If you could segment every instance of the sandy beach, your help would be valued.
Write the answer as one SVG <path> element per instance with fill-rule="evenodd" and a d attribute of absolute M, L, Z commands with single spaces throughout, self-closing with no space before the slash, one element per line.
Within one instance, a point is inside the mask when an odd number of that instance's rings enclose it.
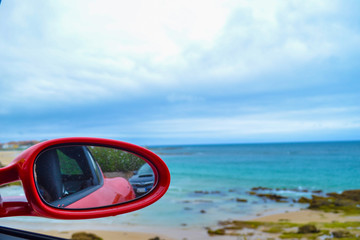
<path fill-rule="evenodd" d="M 9 164 L 10 164 L 11 161 L 15 159 L 14 158 L 19 155 L 22 151 L 0 151 L 0 161 L 3 166 L 5 166 Z"/>
<path fill-rule="evenodd" d="M 309 210 L 305 209 L 303 210 L 276 214 L 260 217 L 251 220 L 253 221 L 266 222 L 278 222 L 285 221 L 295 223 L 299 223 L 320 222 L 318 223 L 335 222 L 333 221 L 341 222 L 360 221 L 360 216 L 354 216 L 344 215 L 340 213 L 335 213 L 319 211 Z"/>
<path fill-rule="evenodd" d="M 57 223 L 50 226 L 45 224 L 35 225 L 37 224 L 27 224 L 26 229 L 40 233 L 61 237 L 69 239 L 73 233 L 82 232 L 92 233 L 106 240 L 121 239 L 138 240 L 159 238 L 165 240 L 181 240 L 185 239 L 192 240 L 200 239 L 209 240 L 232 240 L 239 239 L 239 236 L 247 236 L 246 239 L 266 239 L 270 238 L 279 239 L 279 233 L 271 233 L 263 232 L 264 228 L 252 229 L 245 228 L 237 232 L 237 236 L 222 235 L 216 236 L 211 236 L 207 233 L 207 229 L 199 227 L 181 227 L 177 228 L 171 227 L 162 227 L 158 226 L 154 227 L 147 226 L 123 225 L 104 225 L 91 223 L 85 226 L 83 222 L 77 226 L 68 224 L 57 224 Z M 250 221 L 270 223 L 283 223 L 281 222 L 303 224 L 312 223 L 316 224 L 320 223 L 349 222 L 360 221 L 360 216 L 345 216 L 339 213 L 325 213 L 320 211 L 306 210 L 297 211 L 275 214 L 251 219 L 247 219 Z M 19 224 L 10 222 L 4 226 L 16 227 L 20 228 Z M 48 231 L 41 230 L 41 225 L 50 230 Z M 213 226 L 214 229 L 218 228 Z"/>
<path fill-rule="evenodd" d="M 173 240 L 170 238 L 159 235 L 147 233 L 129 232 L 107 231 L 101 231 L 83 230 L 85 231 L 80 231 L 82 232 L 95 234 L 96 236 L 100 237 L 104 240 L 119 239 L 124 239 L 131 240 L 156 239 L 157 236 L 161 239 L 166 240 Z M 77 232 L 71 231 L 64 231 L 60 232 L 56 231 L 38 231 L 38 233 L 54 236 L 61 237 L 67 239 L 71 239 L 72 235 Z"/>
<path fill-rule="evenodd" d="M 215 238 L 207 235 L 206 230 L 198 231 L 200 230 L 172 230 L 171 234 L 168 236 L 169 229 L 164 229 L 159 232 L 164 232 L 166 233 L 156 234 L 151 233 L 131 232 L 119 231 L 85 230 L 81 232 L 92 233 L 100 237 L 104 240 L 126 239 L 127 240 L 145 240 L 156 239 L 156 237 L 162 240 L 180 240 L 187 239 L 189 240 L 194 239 L 215 240 L 213 239 L 220 240 L 230 240 L 235 238 L 230 236 L 215 237 Z M 76 233 L 72 231 L 65 231 L 61 232 L 55 231 L 37 231 L 40 233 L 60 237 L 67 239 L 70 239 L 73 233 Z"/>
<path fill-rule="evenodd" d="M 93 222 L 87 223 L 81 222 L 77 223 L 55 223 L 51 224 L 45 223 L 32 223 L 26 222 L 26 224 L 22 223 L 18 220 L 14 221 L 0 221 L 0 225 L 11 227 L 24 229 L 44 234 L 56 236 L 68 239 L 76 232 L 83 232 L 95 234 L 105 240 L 122 239 L 136 240 L 153 239 L 157 237 L 164 240 L 181 240 L 185 239 L 192 240 L 200 239 L 209 240 L 237 240 L 241 236 L 246 236 L 247 239 L 266 239 L 270 238 L 279 239 L 279 233 L 270 233 L 264 232 L 264 228 L 260 227 L 257 229 L 249 229 L 245 228 L 236 232 L 237 236 L 221 235 L 211 236 L 207 233 L 207 229 L 199 227 L 171 227 L 132 225 L 106 224 Z M 296 211 L 276 214 L 249 219 L 247 221 L 267 223 L 290 223 L 303 224 L 312 223 L 316 224 L 320 223 L 349 222 L 360 221 L 360 216 L 345 216 L 339 213 L 326 213 L 319 211 L 305 210 Z M 221 226 L 208 226 L 215 230 Z"/>
<path fill-rule="evenodd" d="M 81 222 L 77 223 L 41 223 L 22 222 L 18 220 L 11 221 L 5 220 L 6 221 L 0 219 L 0 225 L 8 227 L 21 229 L 38 233 L 60 237 L 67 239 L 70 239 L 73 234 L 79 232 L 83 232 L 95 234 L 105 240 L 125 239 L 136 240 L 143 240 L 156 239 L 157 236 L 162 240 L 181 240 L 185 239 L 192 240 L 202 239 L 207 240 L 226 240 L 237 239 L 233 236 L 219 236 L 215 237 L 209 236 L 205 228 L 197 227 L 181 227 L 177 228 L 173 227 L 149 226 L 135 225 L 105 224 L 101 223 L 97 223 L 93 221 L 88 223 Z"/>

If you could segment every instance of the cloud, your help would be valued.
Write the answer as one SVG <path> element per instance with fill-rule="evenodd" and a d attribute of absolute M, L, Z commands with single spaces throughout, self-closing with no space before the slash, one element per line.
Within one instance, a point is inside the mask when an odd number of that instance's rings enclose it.
<path fill-rule="evenodd" d="M 225 139 L 239 141 L 244 141 L 251 139 L 266 141 L 285 141 L 291 139 L 303 139 L 308 140 L 314 139 L 319 140 L 324 134 L 337 133 L 341 139 L 343 133 L 348 131 L 352 132 L 351 137 L 360 132 L 360 117 L 357 115 L 353 116 L 354 111 L 359 112 L 359 109 L 349 109 L 325 108 L 323 109 L 318 109 L 290 111 L 283 111 L 267 113 L 248 114 L 229 116 L 190 117 L 188 118 L 173 118 L 151 121 L 143 123 L 140 133 L 142 132 L 149 136 L 155 136 L 159 139 L 180 139 L 189 143 L 195 142 L 199 139 L 208 142 L 216 142 Z M 338 115 L 344 115 L 339 118 Z"/>
<path fill-rule="evenodd" d="M 339 58 L 350 53 L 355 49 L 358 53 L 359 47 L 354 43 L 360 37 L 359 32 L 343 22 L 338 16 L 341 2 L 333 1 L 329 2 L 319 1 L 313 5 L 297 1 L 251 1 L 235 8 L 223 30 L 223 34 L 218 39 L 212 51 L 201 52 L 193 65 L 197 69 L 201 70 L 204 79 L 217 79 L 222 82 L 226 79 L 232 81 L 245 81 L 253 78 L 250 77 L 284 71 L 291 71 L 311 62 L 316 64 L 332 57 Z"/>
<path fill-rule="evenodd" d="M 8 88 L 5 95 L 9 100 L 23 96 L 14 88 L 24 85 L 35 90 L 32 95 L 41 102 L 50 97 L 39 90 L 45 85 L 46 92 L 65 92 L 54 99 L 67 103 L 67 96 L 77 93 L 77 97 L 86 101 L 94 98 L 101 99 L 125 95 L 136 96 L 149 93 L 148 89 L 167 89 L 180 88 L 187 84 L 198 88 L 204 84 L 215 87 L 225 83 L 255 81 L 253 77 L 291 69 L 296 69 L 303 64 L 345 54 L 353 47 L 360 35 L 336 18 L 341 4 L 337 1 L 309 3 L 298 1 L 275 2 L 261 1 L 208 1 L 204 2 L 176 1 L 171 3 L 139 1 L 129 2 L 107 1 L 70 1 L 52 2 L 42 1 L 18 5 L 16 1 L 4 4 L 3 8 L 10 7 L 3 17 L 1 28 L 9 31 L 8 37 L 0 40 L 0 48 L 3 54 L 1 59 L 2 81 L 11 81 L 13 87 Z M 29 90 L 24 97 L 32 94 Z M 75 87 L 60 87 L 67 85 Z"/>
<path fill-rule="evenodd" d="M 356 79 L 359 75 L 358 64 L 360 34 L 356 9 L 357 2 L 329 1 L 303 1 L 297 0 L 283 1 L 251 0 L 235 1 L 146 1 L 138 0 L 130 2 L 105 0 L 101 1 L 49 1 L 41 0 L 25 3 L 15 0 L 3 2 L 0 8 L 0 32 L 4 33 L 0 39 L 0 106 L 1 124 L 14 131 L 29 121 L 30 130 L 22 130 L 23 135 L 45 132 L 52 136 L 74 133 L 85 134 L 91 133 L 107 136 L 196 136 L 229 136 L 272 134 L 278 133 L 287 134 L 330 129 L 358 129 L 357 121 L 358 110 L 347 111 L 348 117 L 333 115 L 326 118 L 315 111 L 312 115 L 306 114 L 307 110 L 330 108 L 350 108 L 355 105 L 359 83 Z M 304 109 L 302 114 L 294 114 L 295 109 Z M 57 125 L 64 126 L 55 131 Z"/>

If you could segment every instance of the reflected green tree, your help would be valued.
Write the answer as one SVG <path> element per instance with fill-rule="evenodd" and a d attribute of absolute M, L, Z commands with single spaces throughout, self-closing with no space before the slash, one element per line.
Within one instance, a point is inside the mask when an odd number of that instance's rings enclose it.
<path fill-rule="evenodd" d="M 131 153 L 122 150 L 111 148 L 92 146 L 89 149 L 93 156 L 100 166 L 103 172 L 129 172 L 138 170 L 142 165 L 146 163 L 143 159 Z"/>

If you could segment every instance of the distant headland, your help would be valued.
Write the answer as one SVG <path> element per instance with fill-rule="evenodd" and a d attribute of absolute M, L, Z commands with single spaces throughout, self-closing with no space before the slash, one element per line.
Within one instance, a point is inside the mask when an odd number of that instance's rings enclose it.
<path fill-rule="evenodd" d="M 41 141 L 33 140 L 29 140 L 25 141 L 12 141 L 5 143 L 0 143 L 0 150 L 9 150 L 26 149 L 40 142 Z"/>

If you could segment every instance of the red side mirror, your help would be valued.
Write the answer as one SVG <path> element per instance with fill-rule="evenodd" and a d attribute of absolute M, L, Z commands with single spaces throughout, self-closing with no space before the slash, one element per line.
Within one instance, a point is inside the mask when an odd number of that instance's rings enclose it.
<path fill-rule="evenodd" d="M 62 219 L 82 219 L 112 216 L 137 210 L 145 207 L 160 199 L 166 192 L 170 183 L 170 174 L 166 165 L 156 154 L 142 147 L 128 143 L 114 140 L 93 138 L 64 138 L 43 142 L 33 146 L 22 153 L 7 166 L 0 169 L 0 185 L 20 180 L 23 186 L 26 197 L 9 197 L 0 199 L 0 217 L 13 216 L 39 216 Z"/>

